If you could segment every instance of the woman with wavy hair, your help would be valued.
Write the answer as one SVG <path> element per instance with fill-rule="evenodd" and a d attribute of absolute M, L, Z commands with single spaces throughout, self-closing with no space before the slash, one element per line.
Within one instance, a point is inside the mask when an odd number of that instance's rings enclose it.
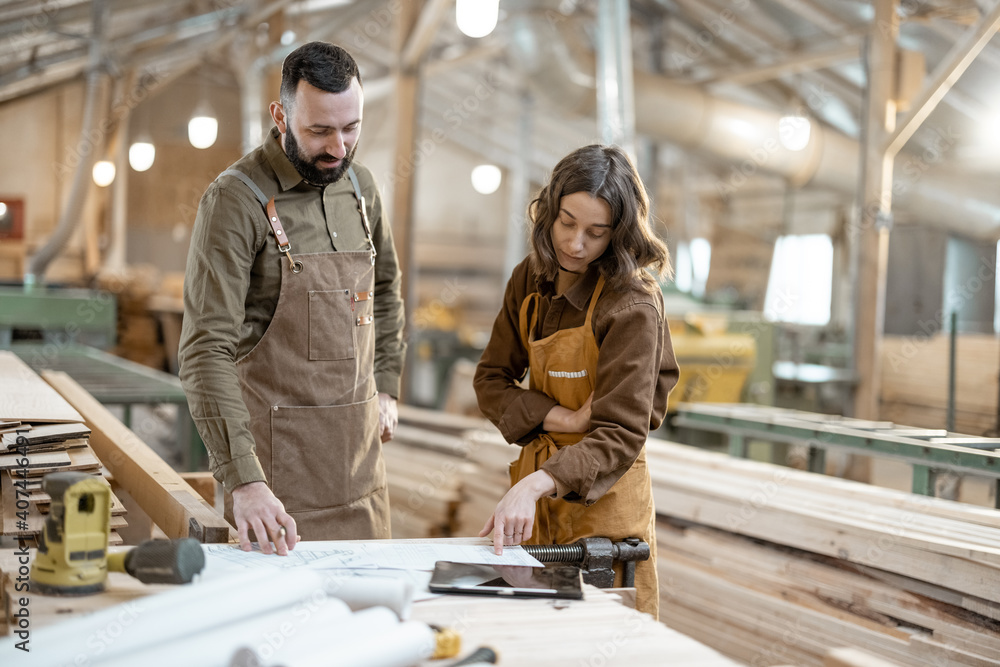
<path fill-rule="evenodd" d="M 568 544 L 585 537 L 598 536 L 619 540 L 638 536 L 650 544 L 651 558 L 636 567 L 637 608 L 657 616 L 658 594 L 655 564 L 655 515 L 645 451 L 647 432 L 659 426 L 665 415 L 668 395 L 679 375 L 663 313 L 663 300 L 656 278 L 671 273 L 668 249 L 650 230 L 647 193 L 633 165 L 620 147 L 592 145 L 578 149 L 558 162 L 549 182 L 530 205 L 532 253 L 514 269 L 506 289 L 504 302 L 476 372 L 474 384 L 480 408 L 509 442 L 523 446 L 518 460 L 511 465 L 511 486 L 484 526 L 481 536 L 493 534 L 495 550 L 518 544 Z M 527 389 L 520 385 L 527 374 L 531 377 Z"/>

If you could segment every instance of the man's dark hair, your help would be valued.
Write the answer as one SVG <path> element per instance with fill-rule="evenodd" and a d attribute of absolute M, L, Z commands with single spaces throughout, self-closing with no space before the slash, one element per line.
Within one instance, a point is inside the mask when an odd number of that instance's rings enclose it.
<path fill-rule="evenodd" d="M 348 89 L 352 79 L 357 78 L 360 85 L 361 79 L 357 63 L 349 53 L 340 47 L 326 42 L 314 41 L 305 44 L 291 52 L 283 61 L 280 91 L 280 100 L 287 113 L 292 109 L 299 81 L 304 80 L 311 85 L 324 91 L 334 93 L 341 93 Z"/>

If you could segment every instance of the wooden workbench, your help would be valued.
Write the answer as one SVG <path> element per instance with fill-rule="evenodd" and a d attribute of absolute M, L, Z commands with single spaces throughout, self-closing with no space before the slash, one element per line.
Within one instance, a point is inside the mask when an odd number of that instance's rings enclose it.
<path fill-rule="evenodd" d="M 462 634 L 463 656 L 478 646 L 489 646 L 499 652 L 501 665 L 654 665 L 675 664 L 688 666 L 727 667 L 739 665 L 711 649 L 620 603 L 617 595 L 587 585 L 583 601 L 521 600 L 464 596 L 443 596 L 414 603 L 411 618 L 451 628 Z M 54 598 L 32 594 L 29 605 L 32 631 L 78 616 L 160 592 L 171 587 L 145 585 L 124 574 L 110 573 L 108 592 L 82 598 Z M 0 572 L 16 574 L 18 562 L 12 549 L 0 550 Z M 16 607 L 5 601 L 4 617 Z M 442 665 L 443 661 L 425 661 L 421 666 Z M 0 655 L 0 664 L 7 664 L 8 656 Z M 7 632 L 6 626 L 0 626 L 3 634 Z"/>

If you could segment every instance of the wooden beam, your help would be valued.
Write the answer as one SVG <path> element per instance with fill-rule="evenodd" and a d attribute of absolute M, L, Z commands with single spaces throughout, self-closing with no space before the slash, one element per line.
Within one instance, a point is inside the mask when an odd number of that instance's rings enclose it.
<path fill-rule="evenodd" d="M 194 537 L 204 543 L 227 543 L 236 538 L 235 530 L 209 505 L 158 455 L 67 374 L 54 371 L 43 371 L 41 376 L 80 413 L 91 430 L 90 445 L 121 487 L 127 491 L 152 520 L 170 538 Z"/>
<path fill-rule="evenodd" d="M 853 27 L 836 13 L 829 10 L 819 3 L 812 0 L 777 0 L 779 4 L 813 24 L 818 28 L 835 37 L 845 38 L 853 32 Z"/>
<path fill-rule="evenodd" d="M 991 11 L 974 27 L 965 32 L 939 64 L 907 115 L 892 134 L 887 139 L 884 150 L 891 156 L 897 154 L 965 71 L 994 35 L 1000 23 L 1000 4 L 996 4 Z"/>
<path fill-rule="evenodd" d="M 501 56 L 505 51 L 504 45 L 497 43 L 488 43 L 488 44 L 472 47 L 449 59 L 438 59 L 428 63 L 422 68 L 422 72 L 426 78 L 432 78 L 457 68 L 462 67 L 485 60 L 490 60 Z"/>
<path fill-rule="evenodd" d="M 396 76 L 396 131 L 395 164 L 391 177 L 393 193 L 392 209 L 393 213 L 391 221 L 402 280 L 402 294 L 407 311 L 411 316 L 416 307 L 415 292 L 414 242 L 413 233 L 414 220 L 415 176 L 417 158 L 416 141 L 418 128 L 417 119 L 419 108 L 419 73 L 417 67 L 405 68 L 402 60 L 405 47 L 413 36 L 424 5 L 424 0 L 413 0 L 403 3 L 398 17 L 397 40 L 399 55 Z M 408 353 L 404 368 L 404 377 L 409 375 L 408 370 L 411 353 Z M 404 380 L 401 399 L 406 397 L 407 385 Z"/>
<path fill-rule="evenodd" d="M 187 483 L 211 506 L 215 505 L 218 493 L 218 482 L 210 472 L 197 471 L 195 472 L 181 472 L 179 476 Z"/>
<path fill-rule="evenodd" d="M 240 36 L 250 32 L 276 12 L 290 4 L 293 0 L 274 0 L 257 11 L 245 13 L 244 18 L 234 25 L 226 27 L 221 21 L 216 30 L 208 35 L 211 41 L 202 45 L 203 33 L 184 40 L 177 36 L 167 45 L 150 50 L 155 54 L 145 58 L 143 51 L 144 44 L 131 44 L 116 51 L 113 43 L 110 47 L 118 61 L 125 62 L 138 69 L 153 64 L 149 69 L 160 70 L 154 66 L 164 61 L 164 54 L 179 50 L 191 56 L 191 61 L 180 66 L 181 71 L 168 74 L 158 73 L 158 79 L 171 80 L 221 52 Z M 38 71 L 28 71 L 23 67 L 0 76 L 0 104 L 77 78 L 87 70 L 86 48 L 78 48 L 55 54 L 45 61 L 45 67 Z"/>
<path fill-rule="evenodd" d="M 444 17 L 447 9 L 453 5 L 453 0 L 429 0 L 421 12 L 411 32 L 407 37 L 400 56 L 402 70 L 413 70 L 419 65 L 427 50 L 433 42 L 437 29 Z"/>
<path fill-rule="evenodd" d="M 855 312 L 853 325 L 854 363 L 858 379 L 853 416 L 864 419 L 877 419 L 880 384 L 880 349 L 884 320 L 885 292 L 893 176 L 893 156 L 884 153 L 885 137 L 892 131 L 895 120 L 895 106 L 894 102 L 896 46 L 899 31 L 898 0 L 875 0 L 875 15 L 870 27 L 867 58 L 869 75 L 865 140 L 862 155 L 863 187 L 860 198 L 858 215 L 849 231 L 855 256 L 854 290 Z M 851 475 L 855 479 L 864 477 L 864 471 L 858 475 Z"/>
<path fill-rule="evenodd" d="M 798 73 L 825 68 L 841 62 L 855 60 L 860 57 L 860 46 L 856 43 L 850 45 L 840 46 L 826 51 L 791 54 L 786 58 L 778 62 L 744 68 L 707 77 L 703 82 L 721 82 L 744 85 L 754 84 L 775 79 L 787 74 Z"/>

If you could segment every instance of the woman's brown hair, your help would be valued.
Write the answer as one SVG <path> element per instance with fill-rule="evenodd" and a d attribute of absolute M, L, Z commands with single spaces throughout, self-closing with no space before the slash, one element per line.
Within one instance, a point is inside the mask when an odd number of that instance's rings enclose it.
<path fill-rule="evenodd" d="M 555 280 L 559 268 L 551 238 L 551 230 L 559 215 L 562 196 L 585 192 L 608 203 L 611 211 L 611 240 L 605 253 L 596 261 L 610 289 L 637 287 L 653 290 L 656 284 L 648 269 L 658 277 L 670 276 L 672 272 L 668 248 L 650 229 L 648 196 L 637 171 L 625 152 L 619 147 L 593 144 L 577 149 L 562 159 L 556 166 L 548 183 L 531 203 L 528 211 L 532 226 L 532 262 L 535 272 L 546 280 Z"/>

